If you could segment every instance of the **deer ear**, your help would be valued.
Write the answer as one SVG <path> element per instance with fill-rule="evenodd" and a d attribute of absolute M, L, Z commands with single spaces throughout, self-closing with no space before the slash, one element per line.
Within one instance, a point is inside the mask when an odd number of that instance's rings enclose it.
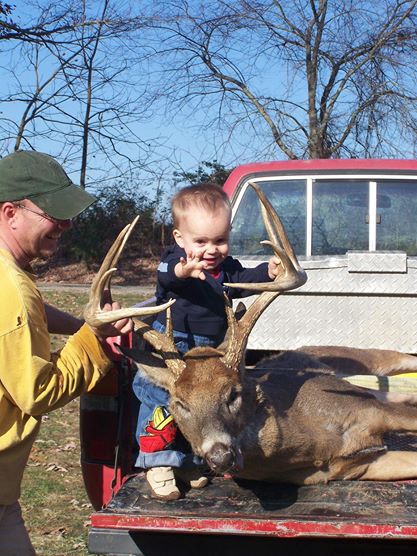
<path fill-rule="evenodd" d="M 242 302 L 240 301 L 237 305 L 237 306 L 234 312 L 236 320 L 239 321 L 244 315 L 247 311 L 246 305 Z"/>
<path fill-rule="evenodd" d="M 174 373 L 166 366 L 163 359 L 159 356 L 153 353 L 141 350 L 131 349 L 117 345 L 117 350 L 134 362 L 152 383 L 166 390 L 170 391 L 175 381 Z"/>

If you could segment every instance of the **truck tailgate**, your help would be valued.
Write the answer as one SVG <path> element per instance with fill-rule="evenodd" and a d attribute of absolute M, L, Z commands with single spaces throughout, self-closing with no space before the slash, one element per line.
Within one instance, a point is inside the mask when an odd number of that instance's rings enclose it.
<path fill-rule="evenodd" d="M 144 476 L 140 474 L 129 479 L 113 498 L 106 508 L 92 515 L 92 528 L 90 534 L 90 550 L 102 548 L 117 533 L 127 533 L 130 539 L 136 538 L 136 546 L 146 543 L 138 551 L 125 553 L 150 555 L 162 553 L 157 551 L 158 542 L 169 545 L 170 555 L 177 548 L 179 554 L 252 554 L 258 549 L 263 556 L 280 549 L 276 541 L 286 541 L 285 554 L 296 554 L 307 541 L 315 545 L 314 539 L 321 541 L 320 552 L 332 554 L 335 549 L 341 554 L 404 554 L 417 549 L 417 481 L 388 482 L 338 481 L 326 485 L 297 487 L 292 485 L 270 484 L 220 478 L 214 478 L 207 488 L 200 490 L 188 490 L 182 499 L 169 502 L 159 501 L 151 498 Z M 192 552 L 181 546 L 185 542 L 191 542 Z M 260 544 L 260 539 L 269 541 Z"/>

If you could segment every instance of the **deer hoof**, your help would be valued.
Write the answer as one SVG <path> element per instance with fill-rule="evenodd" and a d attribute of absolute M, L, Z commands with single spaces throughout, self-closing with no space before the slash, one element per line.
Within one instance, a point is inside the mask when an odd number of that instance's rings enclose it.
<path fill-rule="evenodd" d="M 180 496 L 180 492 L 176 485 L 174 473 L 172 467 L 155 467 L 149 469 L 146 473 L 146 478 L 151 488 L 153 498 L 154 497 L 163 500 L 177 500 Z"/>

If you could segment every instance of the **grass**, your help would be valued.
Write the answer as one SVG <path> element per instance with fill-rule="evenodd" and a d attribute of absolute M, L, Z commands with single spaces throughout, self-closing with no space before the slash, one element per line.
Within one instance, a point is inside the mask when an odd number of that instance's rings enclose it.
<path fill-rule="evenodd" d="M 44 416 L 41 431 L 34 445 L 23 480 L 21 503 L 25 521 L 38 556 L 84 556 L 88 554 L 87 541 L 89 518 L 92 508 L 84 491 L 83 481 L 80 468 L 79 415 L 79 400 L 74 400 L 65 407 Z M 87 300 L 87 294 L 78 292 L 62 292 L 58 290 L 43 293 L 46 301 L 79 317 Z M 140 300 L 136 294 L 122 295 L 117 296 L 123 306 L 128 306 Z M 58 350 L 66 340 L 61 336 L 52 335 L 51 340 L 53 350 Z"/>

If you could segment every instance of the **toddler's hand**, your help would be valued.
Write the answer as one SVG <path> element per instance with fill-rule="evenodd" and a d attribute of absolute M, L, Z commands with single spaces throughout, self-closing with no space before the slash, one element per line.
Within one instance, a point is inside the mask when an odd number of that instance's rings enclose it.
<path fill-rule="evenodd" d="M 181 258 L 179 263 L 175 267 L 175 273 L 177 278 L 184 279 L 191 277 L 196 278 L 202 280 L 206 279 L 205 275 L 203 271 L 205 265 L 201 258 L 201 254 L 195 254 L 190 251 L 187 255 L 187 259 Z"/>
<path fill-rule="evenodd" d="M 273 280 L 283 271 L 280 258 L 276 256 L 274 256 L 269 259 L 268 266 L 268 274 L 270 279 Z"/>

